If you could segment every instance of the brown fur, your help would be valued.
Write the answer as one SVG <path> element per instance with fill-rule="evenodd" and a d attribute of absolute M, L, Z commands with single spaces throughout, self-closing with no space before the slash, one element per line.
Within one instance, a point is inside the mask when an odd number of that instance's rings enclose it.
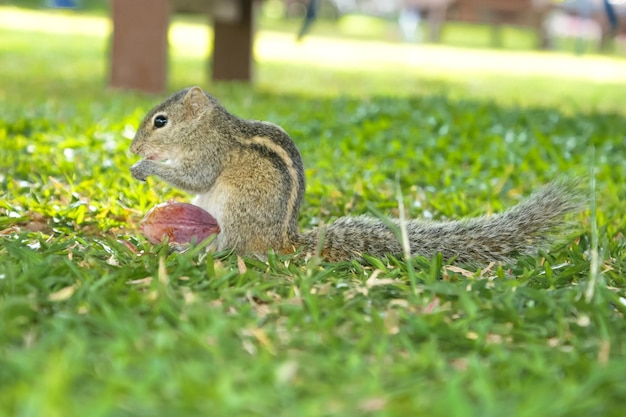
<path fill-rule="evenodd" d="M 340 218 L 328 226 L 306 233 L 298 231 L 298 217 L 305 190 L 304 170 L 300 154 L 294 143 L 284 130 L 270 123 L 241 119 L 232 115 L 214 98 L 196 86 L 174 94 L 147 114 L 131 145 L 131 150 L 145 158 L 131 167 L 133 177 L 142 180 L 151 175 L 158 176 L 175 187 L 198 194 L 195 202 L 214 216 L 222 229 L 215 244 L 217 250 L 231 249 L 242 255 L 265 256 L 270 248 L 282 254 L 301 249 L 306 253 L 316 254 L 321 240 L 321 256 L 330 261 L 358 259 L 364 254 L 380 257 L 390 254 L 399 255 L 404 252 L 398 235 L 399 220 L 384 221 L 366 216 Z M 463 263 L 512 260 L 515 256 L 534 253 L 550 242 L 550 234 L 563 225 L 565 215 L 580 209 L 583 205 L 573 181 L 555 181 L 536 193 L 527 200 L 504 212 L 493 216 L 446 222 L 410 220 L 406 225 L 411 254 L 429 257 L 441 252 L 445 259 L 454 259 Z M 167 117 L 167 124 L 160 128 L 153 127 L 156 116 Z"/>

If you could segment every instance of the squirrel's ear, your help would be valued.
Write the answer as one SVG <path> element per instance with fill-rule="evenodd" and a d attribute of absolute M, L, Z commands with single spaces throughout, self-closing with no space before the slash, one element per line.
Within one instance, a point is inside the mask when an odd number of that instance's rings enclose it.
<path fill-rule="evenodd" d="M 203 110 L 208 108 L 209 104 L 209 100 L 205 93 L 200 87 L 194 86 L 189 89 L 186 94 L 183 100 L 185 107 L 189 109 L 194 115 L 199 113 Z"/>

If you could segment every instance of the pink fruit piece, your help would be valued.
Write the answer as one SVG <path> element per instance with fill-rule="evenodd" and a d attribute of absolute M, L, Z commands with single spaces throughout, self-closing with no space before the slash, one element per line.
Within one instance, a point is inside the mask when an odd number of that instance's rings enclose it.
<path fill-rule="evenodd" d="M 220 228 L 216 220 L 210 213 L 199 207 L 188 203 L 172 202 L 168 202 L 153 207 L 145 216 L 140 225 L 143 234 L 153 244 L 161 243 L 167 237 L 169 243 L 176 243 L 181 244 L 194 242 L 198 243 L 206 239 L 211 236 L 220 232 Z"/>

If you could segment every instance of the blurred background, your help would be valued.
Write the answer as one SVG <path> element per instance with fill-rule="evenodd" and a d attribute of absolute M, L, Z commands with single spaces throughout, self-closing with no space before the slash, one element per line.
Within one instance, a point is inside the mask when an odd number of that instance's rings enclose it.
<path fill-rule="evenodd" d="M 581 104 L 594 94 L 607 96 L 594 106 L 621 109 L 621 92 L 614 89 L 626 82 L 626 0 L 297 0 L 159 0 L 154 2 L 103 0 L 0 0 L 1 64 L 5 75 L 0 94 L 8 95 L 11 71 L 32 71 L 29 77 L 17 77 L 11 84 L 30 78 L 30 84 L 56 73 L 57 83 L 40 83 L 43 89 L 63 88 L 65 82 L 79 83 L 90 78 L 92 87 L 103 85 L 156 92 L 191 84 L 212 83 L 211 79 L 251 80 L 258 89 L 316 95 L 341 94 L 384 94 L 403 95 L 435 93 L 481 96 L 515 102 L 553 103 L 556 95 L 559 102 L 575 88 Z M 549 97 L 529 93 L 526 80 L 532 79 L 532 90 L 541 90 L 551 84 Z M 160 72 L 161 76 L 146 88 L 147 75 Z M 249 61 L 239 51 L 250 46 Z M 116 80 L 116 70 L 126 79 Z M 145 37 L 151 30 L 157 38 Z M 225 34 L 218 42 L 218 30 Z M 115 28 L 115 9 L 119 26 Z M 165 32 L 162 42 L 157 35 Z"/>

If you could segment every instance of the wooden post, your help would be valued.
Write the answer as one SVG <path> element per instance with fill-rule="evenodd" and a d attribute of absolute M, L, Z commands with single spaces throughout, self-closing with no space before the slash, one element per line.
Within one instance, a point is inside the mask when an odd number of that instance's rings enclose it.
<path fill-rule="evenodd" d="M 165 89 L 167 77 L 167 38 L 169 19 L 169 0 L 112 0 L 113 39 L 111 52 L 110 85 L 115 88 L 132 89 L 152 93 L 159 93 Z"/>
<path fill-rule="evenodd" d="M 233 80 L 250 81 L 252 77 L 253 55 L 254 22 L 253 9 L 253 0 L 232 0 L 238 1 L 239 8 L 238 19 L 233 20 L 216 17 L 214 21 L 213 73 L 211 77 L 215 80 Z"/>

